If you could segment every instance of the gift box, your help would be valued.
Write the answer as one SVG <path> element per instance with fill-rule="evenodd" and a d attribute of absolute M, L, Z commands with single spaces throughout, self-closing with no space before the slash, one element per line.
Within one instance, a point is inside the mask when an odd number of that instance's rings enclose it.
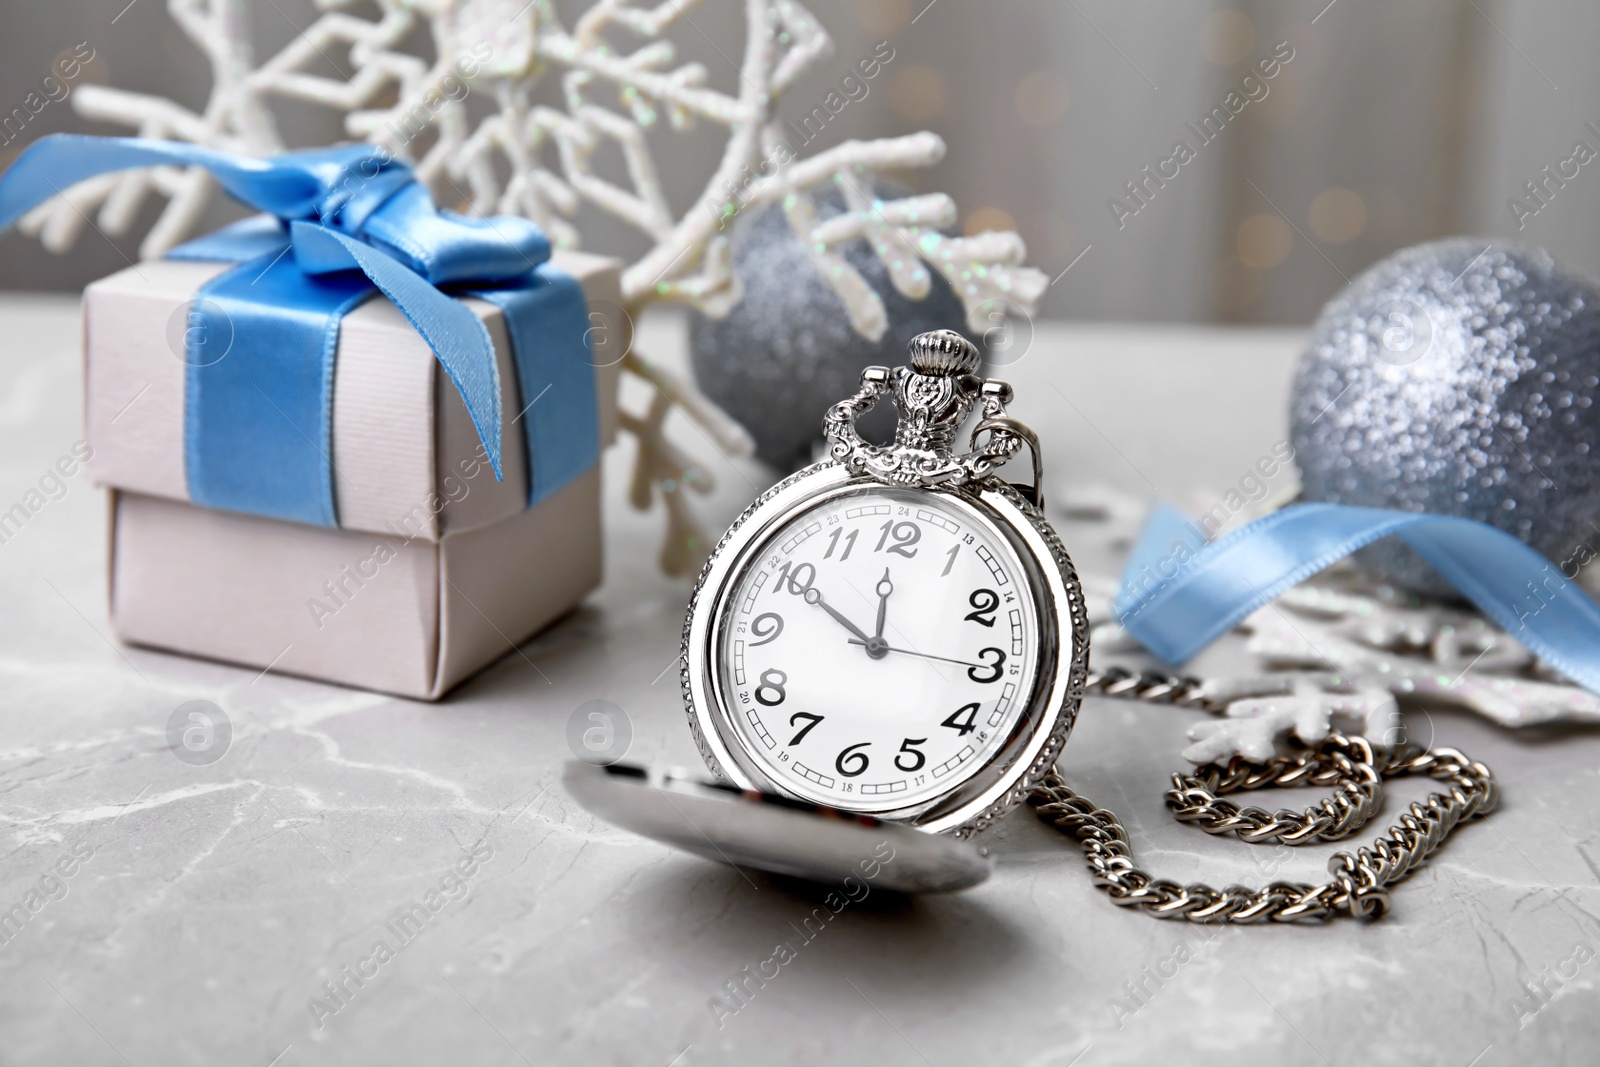
<path fill-rule="evenodd" d="M 419 698 L 435 699 L 573 607 L 601 580 L 599 451 L 615 434 L 618 365 L 630 342 L 615 260 L 552 250 L 541 232 L 524 218 L 472 219 L 437 211 L 407 167 L 368 145 L 253 160 L 168 142 L 57 136 L 36 142 L 0 180 L 0 228 L 55 189 L 106 171 L 161 164 L 201 165 L 234 197 L 267 213 L 90 284 L 84 297 L 85 410 L 90 476 L 111 490 L 110 605 L 113 628 L 124 641 Z"/>
<path fill-rule="evenodd" d="M 332 441 L 337 529 L 194 505 L 185 478 L 185 361 L 174 354 L 168 326 L 226 264 L 162 260 L 121 271 L 86 287 L 84 305 L 87 472 L 112 491 L 109 576 L 111 621 L 118 636 L 127 642 L 425 699 L 435 699 L 577 605 L 601 580 L 599 465 L 529 508 L 526 450 L 517 447 L 517 400 L 504 316 L 494 304 L 467 299 L 494 341 L 503 393 L 502 479 L 496 480 L 462 399 L 427 344 L 392 303 L 375 298 L 343 317 L 335 363 Z M 558 251 L 550 262 L 578 281 L 587 300 L 601 444 L 614 438 L 618 363 L 630 340 L 620 311 L 619 264 L 608 258 Z"/>

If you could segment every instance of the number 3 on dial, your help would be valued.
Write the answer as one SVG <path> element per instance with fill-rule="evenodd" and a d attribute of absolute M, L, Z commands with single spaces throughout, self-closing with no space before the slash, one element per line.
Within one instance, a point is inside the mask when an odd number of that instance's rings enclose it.
<path fill-rule="evenodd" d="M 1002 676 L 1006 655 L 1000 648 L 989 647 L 981 650 L 978 655 L 983 664 L 969 667 L 967 672 L 968 676 L 972 681 L 982 684 L 995 682 Z M 991 653 L 995 660 L 991 663 L 987 661 Z M 980 675 L 979 671 L 992 672 Z M 761 698 L 758 693 L 757 700 Z"/>

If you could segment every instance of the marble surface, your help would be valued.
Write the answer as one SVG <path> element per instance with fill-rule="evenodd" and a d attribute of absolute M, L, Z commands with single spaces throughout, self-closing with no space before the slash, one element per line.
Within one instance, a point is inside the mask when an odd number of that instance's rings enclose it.
<path fill-rule="evenodd" d="M 559 785 L 569 715 L 586 700 L 612 700 L 630 717 L 633 760 L 696 765 L 672 671 L 688 584 L 654 571 L 660 516 L 630 513 L 621 494 L 630 445 L 608 456 L 607 582 L 580 610 L 435 706 L 116 646 L 105 621 L 104 499 L 79 477 L 0 546 L 0 854 L 0 910 L 23 904 L 28 920 L 0 943 L 0 1064 L 478 1064 L 987 1063 L 1034 1067 L 1150 1062 L 1514 1064 L 1595 1061 L 1600 1039 L 1594 992 L 1600 971 L 1600 738 L 1592 730 L 1515 735 L 1458 713 L 1433 712 L 1412 728 L 1488 761 L 1504 784 L 1503 809 L 1468 827 L 1395 893 L 1395 911 L 1380 923 L 1302 928 L 1194 929 L 1115 909 L 1091 884 L 1075 847 L 1022 810 L 988 837 L 999 864 L 991 882 L 964 894 L 906 901 L 878 893 L 844 909 L 808 942 L 793 932 L 818 902 L 795 889 L 676 853 L 603 825 L 577 807 Z M 1008 376 L 1019 388 L 1018 410 L 1045 438 L 1054 495 L 1212 501 L 1282 438 L 1296 333 L 1044 325 Z M 1066 751 L 1068 779 L 1127 821 L 1140 861 L 1158 875 L 1218 883 L 1319 878 L 1331 846 L 1287 851 L 1207 838 L 1170 820 L 1160 797 L 1192 719 L 1187 713 L 1092 699 Z M 68 301 L 10 296 L 0 303 L 0 512 L 22 498 L 80 435 L 76 308 Z M 226 755 L 205 766 L 178 760 L 166 741 L 170 714 L 191 699 L 217 703 L 233 727 Z M 724 524 L 770 477 L 752 464 L 727 462 L 684 427 L 679 437 L 705 457 L 720 486 L 702 513 Z M 1121 548 L 1105 524 L 1060 516 L 1060 530 L 1094 585 L 1107 589 Z M 733 1012 L 711 1004 L 787 939 L 795 956 Z M 372 956 L 394 915 L 420 901 L 427 922 L 387 959 Z M 647 321 L 641 344 L 681 361 L 682 321 Z M 1242 653 L 1227 641 L 1194 665 L 1201 673 L 1238 669 Z M 1385 815 L 1421 791 L 1392 787 Z"/>

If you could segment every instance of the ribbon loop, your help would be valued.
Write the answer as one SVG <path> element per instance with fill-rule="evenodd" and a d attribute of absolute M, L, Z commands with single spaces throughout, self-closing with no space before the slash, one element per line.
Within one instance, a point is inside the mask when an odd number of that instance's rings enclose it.
<path fill-rule="evenodd" d="M 238 156 L 196 145 L 139 138 L 113 138 L 62 134 L 43 137 L 18 156 L 0 183 L 0 231 L 9 228 L 22 214 L 81 181 L 115 171 L 162 165 L 205 168 L 234 199 L 284 219 L 316 219 L 336 212 L 340 201 L 365 182 L 390 169 L 400 169 L 409 179 L 409 168 L 372 146 L 352 146 L 287 153 L 269 160 Z"/>
<path fill-rule="evenodd" d="M 551 249 L 548 238 L 531 221 L 514 216 L 476 219 L 437 210 L 425 189 L 414 182 L 396 192 L 365 220 L 358 235 L 364 242 L 381 249 L 435 286 L 458 284 L 495 285 L 520 280 L 550 259 Z"/>

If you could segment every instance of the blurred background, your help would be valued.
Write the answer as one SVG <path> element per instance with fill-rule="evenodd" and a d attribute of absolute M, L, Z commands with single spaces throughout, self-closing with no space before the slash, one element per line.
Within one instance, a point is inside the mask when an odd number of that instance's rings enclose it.
<path fill-rule="evenodd" d="M 1600 42 L 1600 6 L 1589 0 L 1096 0 L 809 0 L 837 46 L 828 66 L 784 94 L 783 112 L 797 122 L 882 41 L 894 57 L 806 151 L 847 139 L 934 130 L 950 148 L 940 166 L 896 178 L 912 188 L 954 195 L 966 230 L 1016 228 L 1029 244 L 1030 261 L 1055 279 L 1040 308 L 1054 318 L 1303 324 L 1354 274 L 1396 248 L 1460 232 L 1542 246 L 1576 269 L 1600 276 L 1600 168 L 1575 159 L 1578 144 L 1600 152 L 1600 72 L 1590 51 Z M 158 94 L 195 110 L 205 106 L 211 68 L 158 0 L 4 0 L 0 56 L 1 164 L 50 131 L 126 132 L 79 118 L 68 95 L 33 113 L 15 111 L 63 56 L 93 52 L 72 87 L 92 82 Z M 65 257 L 40 256 L 36 243 L 15 236 L 0 244 L 0 288 L 71 290 L 127 264 L 139 242 L 90 233 Z M 709 0 L 694 13 L 695 34 L 674 36 L 684 54 L 703 60 L 714 86 L 733 89 L 744 35 L 743 11 L 734 0 Z M 688 205 L 704 185 L 713 129 L 664 140 L 656 155 L 677 208 Z M 275 54 L 318 15 L 314 0 L 262 0 L 247 7 L 257 59 Z M 294 146 L 348 139 L 338 115 L 304 102 L 277 106 L 280 132 Z M 578 219 L 587 249 L 637 255 L 643 240 L 587 207 Z M 1194 158 L 1173 162 L 1180 140 Z M 349 61 L 330 52 L 329 73 Z"/>

